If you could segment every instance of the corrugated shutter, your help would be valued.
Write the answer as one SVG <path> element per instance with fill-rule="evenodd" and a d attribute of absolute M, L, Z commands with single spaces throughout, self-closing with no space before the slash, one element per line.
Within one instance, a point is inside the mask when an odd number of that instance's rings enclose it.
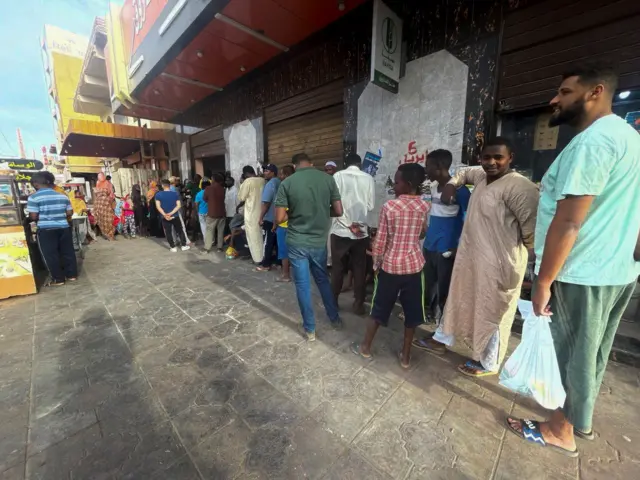
<path fill-rule="evenodd" d="M 197 159 L 225 154 L 225 147 L 226 147 L 224 139 L 220 139 L 213 142 L 198 146 L 192 149 L 193 154 L 193 158 Z"/>
<path fill-rule="evenodd" d="M 613 2 L 586 2 L 582 0 L 547 0 L 523 9 L 514 11 L 506 16 L 502 44 L 501 67 L 498 95 L 500 111 L 515 111 L 546 105 L 555 95 L 563 73 L 575 66 L 590 62 L 603 61 L 612 63 L 620 73 L 620 89 L 632 89 L 640 86 L 640 0 L 620 0 Z"/>
<path fill-rule="evenodd" d="M 341 79 L 266 108 L 264 114 L 267 137 L 267 161 L 280 166 L 291 162 L 292 156 L 297 153 L 307 153 L 318 167 L 329 161 L 342 162 L 344 134 L 344 118 L 343 105 L 344 85 Z"/>
<path fill-rule="evenodd" d="M 319 167 L 330 160 L 335 161 L 338 165 L 342 165 L 344 128 L 343 111 L 343 104 L 326 108 L 268 125 L 267 145 L 268 149 L 268 161 L 279 166 L 290 163 L 293 155 L 297 153 L 308 153 L 315 165 Z"/>
<path fill-rule="evenodd" d="M 192 150 L 192 154 L 193 158 L 200 158 L 225 154 L 225 142 L 223 136 L 223 127 L 219 125 L 195 134 L 191 135 L 190 139 L 190 143 Z"/>

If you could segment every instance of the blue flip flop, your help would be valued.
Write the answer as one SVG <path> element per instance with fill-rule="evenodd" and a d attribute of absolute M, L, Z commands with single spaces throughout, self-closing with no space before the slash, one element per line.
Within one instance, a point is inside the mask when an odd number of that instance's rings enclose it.
<path fill-rule="evenodd" d="M 516 430 L 509 421 L 511 418 L 507 417 L 506 421 L 507 429 L 517 436 L 526 441 L 542 447 L 547 447 L 565 456 L 573 458 L 578 457 L 579 453 L 577 449 L 572 451 L 558 446 L 546 443 L 539 428 L 540 422 L 526 419 L 511 419 L 520 422 L 520 427 L 521 431 Z"/>

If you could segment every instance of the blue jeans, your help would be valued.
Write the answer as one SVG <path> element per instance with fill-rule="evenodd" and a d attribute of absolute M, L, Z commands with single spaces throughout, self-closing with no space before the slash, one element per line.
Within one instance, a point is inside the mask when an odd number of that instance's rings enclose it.
<path fill-rule="evenodd" d="M 306 332 L 315 332 L 315 319 L 312 301 L 310 278 L 310 272 L 320 292 L 327 315 L 332 323 L 339 320 L 339 315 L 337 303 L 333 294 L 327 269 L 327 252 L 326 247 L 318 248 L 296 247 L 288 244 L 288 256 L 293 274 L 297 297 L 303 320 L 303 326 Z"/>

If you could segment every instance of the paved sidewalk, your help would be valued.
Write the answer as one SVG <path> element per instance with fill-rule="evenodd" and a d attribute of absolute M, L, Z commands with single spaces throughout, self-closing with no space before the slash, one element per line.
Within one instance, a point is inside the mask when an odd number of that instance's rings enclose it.
<path fill-rule="evenodd" d="M 498 386 L 496 378 L 473 380 L 459 375 L 454 368 L 463 358 L 453 352 L 441 357 L 415 351 L 411 370 L 402 371 L 394 354 L 401 341 L 401 323 L 379 332 L 374 348 L 375 361 L 365 362 L 348 351 L 349 342 L 362 338 L 363 319 L 345 313 L 345 331 L 333 332 L 318 309 L 318 341 L 307 345 L 298 333 L 299 315 L 293 285 L 275 283 L 275 273 L 256 273 L 245 260 L 228 261 L 215 254 L 205 256 L 194 251 L 172 254 L 155 241 L 140 239 L 97 243 L 88 249 L 79 283 L 45 290 L 36 296 L 0 302 L 0 480 L 35 479 L 304 479 L 346 480 L 421 479 L 640 479 L 640 371 L 611 362 L 597 406 L 595 442 L 578 441 L 582 456 L 574 460 L 524 443 L 502 427 L 507 414 L 536 416 L 536 406 Z M 347 311 L 351 300 L 343 294 L 342 305 Z"/>

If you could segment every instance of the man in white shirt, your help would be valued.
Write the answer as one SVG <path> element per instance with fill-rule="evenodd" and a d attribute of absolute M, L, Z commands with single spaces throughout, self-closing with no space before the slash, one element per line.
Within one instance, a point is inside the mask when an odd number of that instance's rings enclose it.
<path fill-rule="evenodd" d="M 348 269 L 352 269 L 354 284 L 354 297 L 353 312 L 359 315 L 365 314 L 364 304 L 366 289 L 366 268 L 367 256 L 366 251 L 369 244 L 367 220 L 367 214 L 374 209 L 375 190 L 373 176 L 361 171 L 362 159 L 356 154 L 349 154 L 345 159 L 346 169 L 338 172 L 333 176 L 341 196 L 343 207 L 343 216 L 334 218 L 330 236 L 331 244 L 332 267 L 331 280 L 333 293 L 337 300 L 342 288 L 344 276 Z"/>
<path fill-rule="evenodd" d="M 238 201 L 237 198 L 237 189 L 235 185 L 235 181 L 232 176 L 227 176 L 225 180 L 225 188 L 226 186 L 225 199 L 226 223 L 225 234 L 229 234 L 231 230 L 230 228 L 230 224 L 233 217 L 237 212 Z"/>

